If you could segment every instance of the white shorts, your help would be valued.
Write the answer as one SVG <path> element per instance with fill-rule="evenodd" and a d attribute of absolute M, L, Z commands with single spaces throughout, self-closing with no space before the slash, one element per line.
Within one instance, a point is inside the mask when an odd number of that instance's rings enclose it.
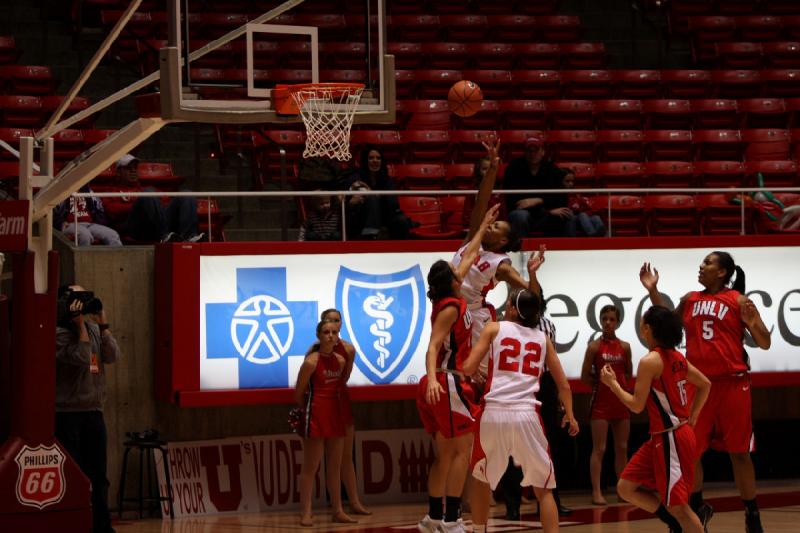
<path fill-rule="evenodd" d="M 471 466 L 472 475 L 478 480 L 489 484 L 494 491 L 507 468 L 509 456 L 513 458 L 514 464 L 521 467 L 524 475 L 521 485 L 552 489 L 556 487 L 555 476 L 547 442 L 539 415 L 533 408 L 525 409 L 509 409 L 505 406 L 490 406 L 481 413 L 473 447 Z"/>

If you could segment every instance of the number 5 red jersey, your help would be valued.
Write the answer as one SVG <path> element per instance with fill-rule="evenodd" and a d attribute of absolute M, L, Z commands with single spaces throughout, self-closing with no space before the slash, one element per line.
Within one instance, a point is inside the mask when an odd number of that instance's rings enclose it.
<path fill-rule="evenodd" d="M 534 395 L 539 389 L 539 377 L 543 370 L 546 353 L 546 335 L 539 329 L 533 329 L 514 322 L 503 321 L 499 323 L 499 330 L 490 348 L 490 358 L 486 390 L 483 400 L 485 404 L 522 406 L 528 404 L 532 409 L 538 403 Z"/>
<path fill-rule="evenodd" d="M 683 321 L 686 334 L 686 355 L 695 367 L 710 378 L 731 375 L 749 371 L 744 358 L 743 345 L 744 327 L 741 318 L 738 300 L 740 293 L 734 290 L 724 289 L 714 295 L 699 291 L 689 293 L 683 303 Z"/>
<path fill-rule="evenodd" d="M 686 359 L 683 354 L 673 349 L 655 348 L 654 351 L 660 354 L 663 364 L 663 370 L 660 377 L 653 380 L 651 384 L 651 392 L 648 396 L 646 405 L 650 421 L 650 433 L 658 433 L 673 429 L 689 417 L 689 410 L 687 394 L 687 381 L 688 367 Z"/>

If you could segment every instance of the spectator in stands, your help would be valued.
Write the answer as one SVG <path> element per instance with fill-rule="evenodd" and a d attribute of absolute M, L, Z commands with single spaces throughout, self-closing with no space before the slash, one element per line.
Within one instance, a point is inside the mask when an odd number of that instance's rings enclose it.
<path fill-rule="evenodd" d="M 566 236 L 568 222 L 573 213 L 567 206 L 567 194 L 546 194 L 539 196 L 528 196 L 524 194 L 507 194 L 506 199 L 509 222 L 513 230 L 521 236 L 527 236 L 532 231 L 542 231 L 548 236 Z M 539 137 L 529 137 L 525 143 L 525 155 L 513 160 L 506 169 L 503 187 L 508 190 L 537 189 L 562 189 L 564 172 L 544 157 L 544 143 Z"/>
<path fill-rule="evenodd" d="M 147 242 L 197 242 L 204 238 L 204 234 L 198 232 L 197 202 L 194 197 L 173 197 L 165 207 L 161 198 L 153 197 L 115 197 L 106 202 L 108 211 L 114 213 L 119 220 L 122 233 L 138 241 Z M 117 161 L 116 168 L 117 172 L 115 188 L 121 192 L 136 192 L 155 191 L 151 188 L 144 189 L 138 179 L 138 169 L 139 159 L 130 154 L 126 154 Z"/>
<path fill-rule="evenodd" d="M 77 232 L 77 241 L 79 246 L 88 246 L 96 243 L 111 246 L 122 246 L 119 234 L 109 226 L 102 199 L 94 197 L 78 197 L 70 196 L 53 209 L 53 224 L 56 229 L 61 231 L 73 241 Z M 84 186 L 78 191 L 85 194 L 92 192 L 88 186 Z"/>
<path fill-rule="evenodd" d="M 312 208 L 312 212 L 307 216 L 300 229 L 298 241 L 328 241 L 341 240 L 341 228 L 340 217 L 338 209 L 332 209 L 332 200 L 330 196 L 317 196 L 310 198 L 308 202 Z"/>
<path fill-rule="evenodd" d="M 410 228 L 415 225 L 401 210 L 397 198 L 391 194 L 385 196 L 350 196 L 347 200 L 347 230 L 349 239 L 376 239 L 382 227 L 387 228 L 390 239 L 408 239 Z M 396 186 L 388 174 L 387 164 L 382 153 L 377 147 L 368 145 L 362 149 L 360 166 L 345 185 L 350 190 L 396 190 Z"/>
<path fill-rule="evenodd" d="M 606 229 L 604 224 L 599 216 L 595 214 L 589 202 L 588 197 L 578 194 L 569 194 L 568 199 L 568 206 L 573 215 L 568 221 L 567 228 L 567 235 L 574 236 L 578 233 L 579 227 L 585 235 L 591 237 L 596 236 L 600 237 L 605 235 Z M 563 179 L 563 187 L 571 190 L 574 186 L 575 177 L 574 172 L 570 169 L 566 169 L 566 173 Z"/>

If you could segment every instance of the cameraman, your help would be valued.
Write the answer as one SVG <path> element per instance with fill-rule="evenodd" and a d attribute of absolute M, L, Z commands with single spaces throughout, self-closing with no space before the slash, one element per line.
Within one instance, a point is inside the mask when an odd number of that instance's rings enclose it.
<path fill-rule="evenodd" d="M 107 434 L 102 410 L 106 395 L 105 365 L 116 361 L 120 355 L 117 343 L 111 332 L 102 303 L 92 293 L 77 285 L 59 287 L 58 311 L 56 335 L 56 424 L 55 435 L 77 463 L 92 484 L 93 533 L 113 533 L 108 505 L 108 488 L 106 456 Z"/>

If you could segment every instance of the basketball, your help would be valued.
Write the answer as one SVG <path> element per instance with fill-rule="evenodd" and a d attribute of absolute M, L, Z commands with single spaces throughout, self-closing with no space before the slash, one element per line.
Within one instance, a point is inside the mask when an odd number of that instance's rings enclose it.
<path fill-rule="evenodd" d="M 479 111 L 483 97 L 480 87 L 476 83 L 467 80 L 463 80 L 456 83 L 450 88 L 448 96 L 448 102 L 450 110 L 455 114 L 462 117 L 468 117 L 473 115 Z"/>

